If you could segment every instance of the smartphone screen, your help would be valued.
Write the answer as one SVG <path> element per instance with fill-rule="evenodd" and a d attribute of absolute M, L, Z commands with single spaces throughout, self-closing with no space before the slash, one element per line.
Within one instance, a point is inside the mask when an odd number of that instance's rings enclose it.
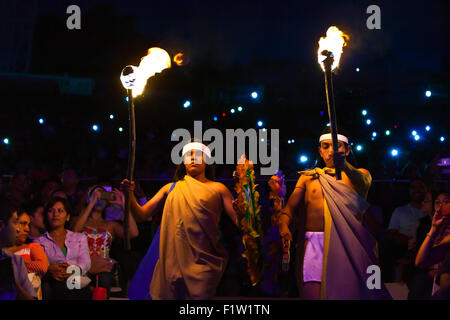
<path fill-rule="evenodd" d="M 104 186 L 102 187 L 106 190 L 104 191 L 111 192 L 112 192 L 112 187 L 110 186 Z"/>

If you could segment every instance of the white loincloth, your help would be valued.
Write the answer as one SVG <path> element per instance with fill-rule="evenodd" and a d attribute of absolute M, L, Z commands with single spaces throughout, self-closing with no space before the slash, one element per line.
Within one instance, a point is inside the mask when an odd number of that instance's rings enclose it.
<path fill-rule="evenodd" d="M 321 282 L 322 276 L 323 249 L 324 236 L 324 232 L 305 232 L 305 239 L 307 243 L 305 250 L 303 266 L 303 282 Z"/>

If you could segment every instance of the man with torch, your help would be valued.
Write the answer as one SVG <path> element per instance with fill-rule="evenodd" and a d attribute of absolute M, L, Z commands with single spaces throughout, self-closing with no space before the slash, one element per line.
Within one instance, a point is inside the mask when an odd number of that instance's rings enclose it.
<path fill-rule="evenodd" d="M 279 231 L 284 244 L 293 240 L 289 225 L 295 215 L 301 215 L 297 247 L 296 268 L 296 276 L 301 299 L 348 299 L 352 300 L 367 299 L 391 299 L 387 290 L 381 282 L 380 275 L 372 277 L 368 272 L 379 265 L 376 253 L 377 243 L 371 234 L 361 223 L 363 216 L 369 205 L 366 201 L 372 178 L 368 170 L 352 166 L 346 159 L 350 152 L 350 142 L 348 137 L 337 132 L 331 82 L 331 71 L 337 67 L 346 36 L 334 26 L 327 31 L 327 38 L 322 38 L 320 42 L 319 55 L 326 54 L 323 69 L 326 73 L 326 91 L 331 125 L 323 130 L 318 140 L 318 151 L 324 162 L 324 167 L 301 172 L 296 186 L 278 220 Z M 319 63 L 324 60 L 319 57 Z"/>

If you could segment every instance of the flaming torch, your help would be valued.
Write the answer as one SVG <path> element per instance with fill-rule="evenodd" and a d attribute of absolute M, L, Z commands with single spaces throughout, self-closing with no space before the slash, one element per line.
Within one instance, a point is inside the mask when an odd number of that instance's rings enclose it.
<path fill-rule="evenodd" d="M 134 98 L 138 97 L 144 90 L 148 79 L 157 73 L 161 72 L 165 69 L 171 67 L 171 59 L 168 53 L 161 48 L 153 47 L 148 50 L 148 54 L 142 58 L 138 67 L 129 65 L 122 70 L 120 78 L 122 84 L 127 91 L 127 95 L 129 118 L 129 147 L 128 158 L 127 179 L 131 182 L 134 178 L 135 156 L 136 140 L 135 115 Z M 128 230 L 129 222 L 129 216 L 131 207 L 129 201 L 130 193 L 128 193 L 125 204 L 124 229 L 124 241 L 126 250 L 130 250 L 131 246 Z"/>
<path fill-rule="evenodd" d="M 338 68 L 341 55 L 343 51 L 343 47 L 346 46 L 349 37 L 341 31 L 336 26 L 332 26 L 327 29 L 326 37 L 321 37 L 319 41 L 318 58 L 318 62 L 325 74 L 325 84 L 326 94 L 331 130 L 333 149 L 334 153 L 338 153 L 338 146 L 336 116 L 334 99 L 332 77 L 332 72 Z M 341 181 L 341 168 L 336 168 L 336 179 Z"/>

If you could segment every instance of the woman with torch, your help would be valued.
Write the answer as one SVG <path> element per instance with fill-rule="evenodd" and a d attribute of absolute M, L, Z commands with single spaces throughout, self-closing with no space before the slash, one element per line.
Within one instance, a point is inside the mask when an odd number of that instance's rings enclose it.
<path fill-rule="evenodd" d="M 211 150 L 203 143 L 194 141 L 187 144 L 183 148 L 183 156 L 184 162 L 177 167 L 173 183 L 169 183 L 159 190 L 156 195 L 143 206 L 139 205 L 132 192 L 135 184 L 127 180 L 123 181 L 124 186 L 130 190 L 130 200 L 132 216 L 139 221 L 146 221 L 159 209 L 163 208 L 163 212 L 160 230 L 156 235 L 151 247 L 156 247 L 155 252 L 149 251 L 144 259 L 148 261 L 145 268 L 139 268 L 136 274 L 141 273 L 153 274 L 150 283 L 144 284 L 150 287 L 150 298 L 156 300 L 212 299 L 226 266 L 228 254 L 219 242 L 220 235 L 219 220 L 223 210 L 237 226 L 237 216 L 233 206 L 233 196 L 226 186 L 214 181 L 212 166 L 207 163 L 206 158 L 211 156 Z M 151 259 L 157 261 L 156 266 L 152 266 Z"/>
<path fill-rule="evenodd" d="M 304 212 L 298 238 L 296 264 L 296 275 L 301 298 L 309 299 L 348 299 L 352 300 L 369 299 L 392 299 L 381 281 L 380 274 L 371 275 L 379 264 L 376 254 L 376 241 L 361 223 L 364 212 L 369 206 L 365 199 L 371 184 L 371 176 L 368 170 L 361 168 L 356 168 L 345 160 L 350 152 L 349 138 L 342 134 L 337 134 L 334 107 L 334 103 L 329 103 L 330 127 L 326 127 L 318 140 L 318 151 L 325 164 L 325 167 L 300 172 L 300 177 L 293 192 L 278 219 L 280 235 L 284 242 L 292 241 L 292 237 L 289 225 L 294 216 Z M 326 81 L 327 101 L 332 101 L 331 72 L 337 65 L 345 40 L 342 32 L 335 27 L 330 27 L 325 38 L 320 40 L 319 56 L 323 53 L 329 61 L 325 62 Z M 319 57 L 319 64 L 324 60 Z"/>

